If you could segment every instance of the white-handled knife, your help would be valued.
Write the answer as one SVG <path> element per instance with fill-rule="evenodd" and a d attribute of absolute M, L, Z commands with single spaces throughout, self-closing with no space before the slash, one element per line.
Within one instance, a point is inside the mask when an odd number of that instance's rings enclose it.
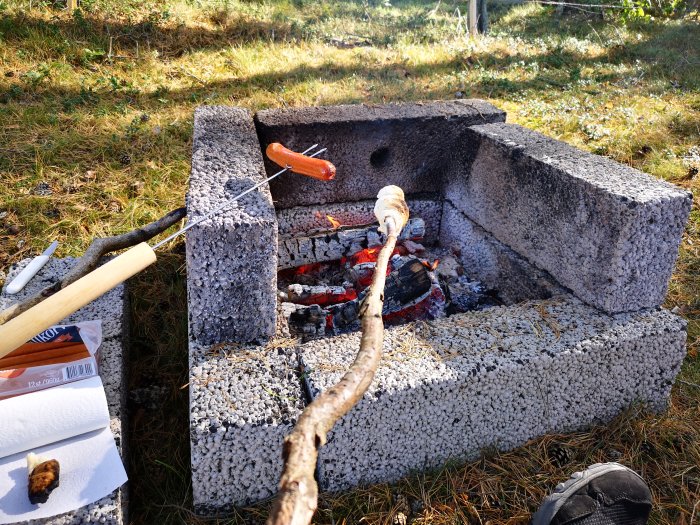
<path fill-rule="evenodd" d="M 41 255 L 36 257 L 7 285 L 5 292 L 8 294 L 15 294 L 22 290 L 32 277 L 34 277 L 47 262 L 55 250 L 58 245 L 58 241 L 54 241 Z"/>

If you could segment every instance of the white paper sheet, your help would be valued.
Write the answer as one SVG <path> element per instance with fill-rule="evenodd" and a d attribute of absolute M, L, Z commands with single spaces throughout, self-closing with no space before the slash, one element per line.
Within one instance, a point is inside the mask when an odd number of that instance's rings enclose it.
<path fill-rule="evenodd" d="M 54 444 L 34 449 L 35 453 L 57 459 L 60 464 L 60 485 L 54 490 L 45 504 L 31 505 L 27 495 L 27 486 L 28 482 L 25 451 L 0 460 L 0 520 L 0 524 L 7 524 L 32 519 L 46 518 L 77 509 L 105 497 L 128 480 L 109 428 L 104 428 Z"/>
<path fill-rule="evenodd" d="M 109 416 L 103 386 L 99 376 L 38 392 L 0 401 L 0 525 L 32 519 L 49 517 L 76 509 L 105 497 L 128 480 L 109 427 Z M 53 491 L 46 504 L 33 505 L 29 502 L 27 494 L 28 475 L 26 465 L 26 454 L 30 451 L 60 461 L 60 486 Z"/>
<path fill-rule="evenodd" d="M 91 378 L 7 399 L 0 401 L 0 458 L 105 427 L 109 425 L 109 416 L 105 392 L 100 378 L 96 376 Z"/>

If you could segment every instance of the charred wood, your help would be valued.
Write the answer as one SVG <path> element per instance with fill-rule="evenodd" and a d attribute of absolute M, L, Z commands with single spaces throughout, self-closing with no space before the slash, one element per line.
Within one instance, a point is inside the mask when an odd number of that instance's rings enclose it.
<path fill-rule="evenodd" d="M 348 284 L 348 286 L 338 286 L 293 284 L 288 286 L 287 293 L 288 301 L 296 304 L 305 305 L 313 305 L 326 306 L 345 302 L 357 298 L 357 292 Z"/>
<path fill-rule="evenodd" d="M 382 313 L 384 317 L 403 311 L 414 306 L 430 296 L 433 283 L 428 271 L 419 259 L 404 257 L 395 257 L 391 263 L 404 263 L 387 276 L 384 292 L 384 303 Z M 360 305 L 367 292 L 363 292 L 355 299 L 323 309 L 316 305 L 298 309 L 290 316 L 289 325 L 298 332 L 306 334 L 318 333 L 319 317 L 323 315 L 325 328 L 340 332 L 351 331 L 359 328 L 359 319 Z"/>
<path fill-rule="evenodd" d="M 304 237 L 281 238 L 279 242 L 279 269 L 291 268 L 306 264 L 337 260 L 372 246 L 381 246 L 385 241 L 384 236 L 377 232 L 377 225 L 369 225 L 365 227 L 342 227 L 331 232 Z M 420 217 L 409 220 L 399 237 L 399 241 L 406 240 L 417 241 L 423 239 L 425 232 L 425 223 Z"/>

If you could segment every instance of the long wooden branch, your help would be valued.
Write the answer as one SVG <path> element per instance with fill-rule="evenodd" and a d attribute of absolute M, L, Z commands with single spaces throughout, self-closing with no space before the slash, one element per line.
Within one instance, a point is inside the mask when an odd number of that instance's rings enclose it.
<path fill-rule="evenodd" d="M 79 258 L 62 280 L 46 287 L 20 302 L 14 304 L 0 312 L 0 325 L 4 323 L 26 311 L 42 301 L 95 269 L 99 263 L 101 257 L 109 253 L 136 245 L 152 238 L 183 219 L 186 215 L 186 207 L 180 207 L 157 220 L 145 226 L 120 235 L 94 239 L 82 257 Z"/>
<path fill-rule="evenodd" d="M 383 298 L 388 262 L 397 242 L 397 232 L 391 231 L 378 257 L 371 287 L 360 309 L 362 333 L 360 349 L 353 363 L 347 372 L 338 383 L 324 392 L 304 410 L 292 432 L 285 439 L 283 449 L 284 468 L 281 479 L 279 491 L 266 525 L 308 525 L 317 507 L 318 489 L 314 474 L 318 456 L 318 450 L 326 441 L 327 434 L 338 420 L 350 410 L 364 395 L 372 381 L 380 361 L 384 336 L 382 318 Z"/>

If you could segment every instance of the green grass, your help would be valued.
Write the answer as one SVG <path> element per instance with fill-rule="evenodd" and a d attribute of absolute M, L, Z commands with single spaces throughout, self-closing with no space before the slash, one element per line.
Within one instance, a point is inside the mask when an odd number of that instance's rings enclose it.
<path fill-rule="evenodd" d="M 251 0 L 247 1 L 84 0 L 82 12 L 72 14 L 27 0 L 0 1 L 0 265 L 0 269 L 44 248 L 52 238 L 61 241 L 57 256 L 80 255 L 93 237 L 124 232 L 182 205 L 189 168 L 193 110 L 200 104 L 233 104 L 256 110 L 269 107 L 480 97 L 508 111 L 509 119 L 585 149 L 605 155 L 697 192 L 700 142 L 700 26 L 690 18 L 634 25 L 577 15 L 555 16 L 552 10 L 532 3 L 494 12 L 491 35 L 478 40 L 467 40 L 457 9 L 464 13 L 464 2 L 370 1 Z M 694 206 L 666 303 L 689 320 L 688 354 L 667 415 L 631 411 L 609 426 L 571 435 L 543 438 L 511 453 L 490 455 L 480 461 L 401 481 L 396 488 L 382 485 L 322 498 L 318 523 L 389 523 L 396 490 L 423 503 L 415 523 L 524 523 L 547 489 L 576 467 L 609 458 L 613 449 L 648 478 L 656 496 L 653 523 L 689 523 L 695 502 L 700 498 L 699 334 L 700 330 L 700 215 Z M 190 510 L 186 372 L 186 327 L 183 246 L 176 243 L 155 267 L 136 277 L 131 294 L 134 348 L 131 358 L 130 388 L 166 387 L 158 410 L 131 406 L 132 482 L 132 523 L 197 523 Z M 545 451 L 554 440 L 574 450 L 573 461 L 559 469 L 552 466 Z M 229 523 L 241 523 L 266 513 L 265 505 L 244 511 Z M 35 187 L 43 181 L 53 189 L 50 196 L 35 195 Z M 335 47 L 333 39 L 367 44 L 350 48 Z"/>

